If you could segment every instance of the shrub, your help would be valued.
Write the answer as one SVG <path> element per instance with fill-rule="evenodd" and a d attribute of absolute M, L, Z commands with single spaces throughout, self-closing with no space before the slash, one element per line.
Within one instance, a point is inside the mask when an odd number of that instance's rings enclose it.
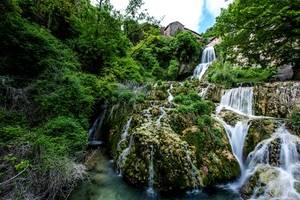
<path fill-rule="evenodd" d="M 206 77 L 208 81 L 214 83 L 224 85 L 227 87 L 235 87 L 237 86 L 246 84 L 247 85 L 253 85 L 261 83 L 267 81 L 274 75 L 276 69 L 270 68 L 248 67 L 244 67 L 234 66 L 228 63 L 223 64 L 219 62 L 215 62 L 208 70 L 207 76 Z"/>

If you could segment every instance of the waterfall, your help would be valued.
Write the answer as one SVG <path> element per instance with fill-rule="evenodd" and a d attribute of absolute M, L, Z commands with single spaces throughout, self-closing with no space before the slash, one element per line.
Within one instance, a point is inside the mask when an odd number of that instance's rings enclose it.
<path fill-rule="evenodd" d="M 200 81 L 203 76 L 208 68 L 216 58 L 215 51 L 213 46 L 210 46 L 205 48 L 202 54 L 201 63 L 195 68 L 193 76 L 194 78 L 198 78 Z"/>
<path fill-rule="evenodd" d="M 123 128 L 120 141 L 119 141 L 117 146 L 119 146 L 116 148 L 120 149 L 120 147 L 121 143 L 127 139 L 128 133 L 132 119 L 132 118 L 131 116 Z"/>
<path fill-rule="evenodd" d="M 174 97 L 171 93 L 172 88 L 173 90 L 173 85 L 171 84 L 169 89 L 167 90 L 168 96 L 168 102 L 171 103 L 173 101 Z"/>
<path fill-rule="evenodd" d="M 224 108 L 235 112 L 239 114 L 253 115 L 253 88 L 251 87 L 238 87 L 240 88 L 236 88 L 228 90 L 225 93 L 221 98 L 221 101 L 219 106 L 218 107 L 216 112 L 218 113 Z"/>
<path fill-rule="evenodd" d="M 124 149 L 118 158 L 117 163 L 117 167 L 119 171 L 119 174 L 121 177 L 122 173 L 122 167 L 125 165 L 127 157 L 129 154 L 131 150 L 132 146 L 134 142 L 134 140 L 133 135 L 131 135 L 129 140 L 129 144 L 128 147 Z"/>
<path fill-rule="evenodd" d="M 200 190 L 199 190 L 198 186 L 200 182 L 199 183 L 200 176 L 199 172 L 196 166 L 194 165 L 190 156 L 190 151 L 188 149 L 188 145 L 186 145 L 188 144 L 184 145 L 185 153 L 186 151 L 186 156 L 187 160 L 191 167 L 190 174 L 191 172 L 191 177 L 193 186 L 193 190 L 192 191 L 188 191 L 188 194 L 195 194 L 199 193 Z"/>
<path fill-rule="evenodd" d="M 149 164 L 148 173 L 149 171 L 148 185 L 147 194 L 151 196 L 151 197 L 155 197 L 156 193 L 154 189 L 154 168 L 153 164 L 154 150 L 153 145 L 151 145 L 150 148 L 151 149 L 150 152 Z"/>
<path fill-rule="evenodd" d="M 160 107 L 159 109 L 160 111 L 160 115 L 157 120 L 156 123 L 159 128 L 161 124 L 161 120 L 166 114 L 166 113 L 164 109 L 164 107 Z"/>
<path fill-rule="evenodd" d="M 97 146 L 103 144 L 103 141 L 101 141 L 101 130 L 102 126 L 107 110 L 107 106 L 105 105 L 101 107 L 101 111 L 102 110 L 99 116 L 95 121 L 92 126 L 89 130 L 88 144 L 91 146 Z"/>
<path fill-rule="evenodd" d="M 227 90 L 221 99 L 220 105 L 216 109 L 216 113 L 219 114 L 223 108 L 233 111 L 237 113 L 242 113 L 247 116 L 253 114 L 252 102 L 253 100 L 253 88 L 249 87 L 240 87 L 228 90 Z M 248 132 L 249 126 L 249 120 L 245 120 L 239 121 L 233 126 L 226 123 L 222 118 L 217 116 L 216 118 L 224 127 L 231 145 L 233 153 L 237 159 L 241 169 L 242 173 L 244 169 L 243 154 L 243 150 L 244 142 Z"/>
<path fill-rule="evenodd" d="M 240 167 L 241 173 L 241 177 L 243 177 L 245 173 L 245 165 L 243 157 L 243 152 L 244 144 L 246 137 L 248 133 L 250 117 L 253 113 L 253 88 L 249 87 L 238 87 L 240 88 L 235 88 L 225 91 L 224 95 L 221 98 L 220 105 L 216 109 L 216 120 L 220 122 L 223 126 L 225 130 L 231 146 L 232 152 L 237 160 Z M 218 115 L 222 110 L 224 108 L 230 110 L 238 114 L 242 114 L 242 115 L 247 117 L 249 119 L 243 119 L 239 121 L 233 126 L 228 124 Z M 232 183 L 229 188 L 235 189 L 240 185 L 236 183 Z"/>
<path fill-rule="evenodd" d="M 300 156 L 299 154 L 300 138 L 291 134 L 286 128 L 284 124 L 282 124 L 269 139 L 264 140 L 257 145 L 253 152 L 249 153 L 247 160 L 248 166 L 244 176 L 238 184 L 243 185 L 248 178 L 258 170 L 264 167 L 273 169 L 278 174 L 275 178 L 271 179 L 269 183 L 265 185 L 264 194 L 259 193 L 259 191 L 255 190 L 252 199 L 260 199 L 259 197 L 261 194 L 264 198 L 268 199 L 269 196 L 278 199 L 300 199 L 300 193 L 297 192 L 295 188 L 294 189 L 295 184 L 300 184 Z M 274 161 L 274 158 L 270 158 L 274 156 L 274 147 L 274 143 L 277 143 L 279 152 L 275 151 L 275 153 L 280 154 L 275 156 L 279 161 Z M 272 196 L 272 191 L 277 191 L 276 196 Z"/>

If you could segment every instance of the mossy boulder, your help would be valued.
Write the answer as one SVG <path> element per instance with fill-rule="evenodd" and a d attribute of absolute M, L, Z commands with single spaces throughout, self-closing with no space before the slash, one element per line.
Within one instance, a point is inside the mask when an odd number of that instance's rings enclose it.
<path fill-rule="evenodd" d="M 222 126 L 218 122 L 213 121 L 211 127 L 206 127 L 202 128 L 197 126 L 193 126 L 185 129 L 181 133 L 183 137 L 189 144 L 195 148 L 198 167 L 201 171 L 203 175 L 203 182 L 206 186 L 228 181 L 235 179 L 239 175 L 240 171 L 238 162 L 234 156 L 231 151 L 231 147 L 228 140 L 226 133 Z"/>
<path fill-rule="evenodd" d="M 220 117 L 228 124 L 232 126 L 235 126 L 239 120 L 240 121 L 247 119 L 245 116 L 239 115 L 236 113 L 232 111 L 224 109 L 222 109 L 222 110 L 219 114 Z"/>
<path fill-rule="evenodd" d="M 253 119 L 250 123 L 250 125 L 247 136 L 246 137 L 244 145 L 244 156 L 247 157 L 249 153 L 253 151 L 257 145 L 259 143 L 264 140 L 268 138 L 275 132 L 276 128 L 278 128 L 279 125 L 277 121 L 273 119 Z"/>
<path fill-rule="evenodd" d="M 179 189 L 181 190 L 194 187 L 196 181 L 196 186 L 203 186 L 202 182 L 202 178 L 198 169 L 196 179 L 195 181 L 191 175 L 192 164 L 196 163 L 195 154 L 194 150 L 171 129 L 166 123 L 162 123 L 159 128 L 156 123 L 145 123 L 134 129 L 132 134 L 133 140 L 132 146 L 128 155 L 124 163 L 121 167 L 124 178 L 131 183 L 135 185 L 142 185 L 147 186 L 149 181 L 149 167 L 151 160 L 151 151 L 153 151 L 154 184 L 155 188 L 161 191 L 165 191 Z"/>
<path fill-rule="evenodd" d="M 279 170 L 275 168 L 267 166 L 260 166 L 255 172 L 247 181 L 240 190 L 242 198 L 244 199 L 257 198 L 265 195 L 267 189 L 267 185 L 269 185 L 271 181 L 275 181 L 278 178 L 279 174 Z M 280 191 L 278 190 L 282 190 L 283 188 L 279 189 L 273 188 L 268 195 L 274 195 Z M 266 199 L 271 199 L 271 197 L 267 198 L 263 198 Z"/>

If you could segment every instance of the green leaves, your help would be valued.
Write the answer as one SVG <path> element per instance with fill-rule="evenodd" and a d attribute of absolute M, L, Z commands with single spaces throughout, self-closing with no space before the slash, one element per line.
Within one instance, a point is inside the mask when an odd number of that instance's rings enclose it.
<path fill-rule="evenodd" d="M 246 1 L 234 1 L 227 10 L 223 10 L 216 23 L 215 28 L 217 35 L 222 36 L 223 41 L 221 45 L 222 45 L 226 54 L 225 60 L 246 65 L 259 64 L 264 67 L 271 65 L 294 64 L 298 63 L 300 58 L 299 51 L 299 40 L 300 8 L 299 4 L 294 0 L 275 1 L 267 0 L 260 1 L 256 0 L 248 0 Z M 241 57 L 248 59 L 246 60 L 241 58 Z"/>

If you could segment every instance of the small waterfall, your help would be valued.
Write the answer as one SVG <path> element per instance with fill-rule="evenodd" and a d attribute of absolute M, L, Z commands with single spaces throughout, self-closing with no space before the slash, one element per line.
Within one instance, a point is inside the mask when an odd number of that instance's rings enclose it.
<path fill-rule="evenodd" d="M 102 126 L 107 110 L 107 106 L 105 105 L 101 107 L 101 111 L 102 110 L 99 116 L 95 121 L 93 124 L 93 125 L 89 130 L 88 144 L 91 146 L 97 146 L 103 144 L 103 141 L 101 141 L 101 130 Z"/>
<path fill-rule="evenodd" d="M 161 125 L 161 120 L 166 114 L 165 109 L 164 111 L 164 107 L 160 107 L 159 109 L 161 114 L 160 115 L 156 122 L 157 126 L 160 127 Z"/>
<path fill-rule="evenodd" d="M 174 97 L 171 93 L 172 88 L 173 90 L 173 84 L 171 84 L 169 89 L 167 90 L 168 96 L 168 102 L 171 103 L 172 103 L 172 102 L 174 98 Z"/>
<path fill-rule="evenodd" d="M 243 158 L 243 154 L 244 142 L 246 138 L 249 128 L 249 120 L 238 121 L 235 125 L 236 126 L 232 126 L 228 124 L 220 118 L 218 117 L 215 118 L 224 126 L 224 127 L 232 149 L 232 151 L 238 162 L 240 167 L 240 168 L 242 175 L 245 168 Z"/>
<path fill-rule="evenodd" d="M 121 136 L 121 140 L 125 140 L 127 138 L 128 134 L 128 130 L 129 130 L 132 119 L 132 117 L 130 117 L 123 129 L 123 132 Z"/>
<path fill-rule="evenodd" d="M 200 176 L 199 171 L 195 165 L 194 165 L 190 156 L 190 151 L 188 150 L 188 146 L 186 145 L 184 145 L 185 153 L 186 151 L 186 156 L 187 160 L 191 167 L 190 174 L 191 172 L 191 177 L 193 186 L 193 190 L 192 191 L 188 191 L 188 194 L 195 194 L 199 193 L 200 189 L 199 191 L 198 185 L 200 184 L 199 179 L 200 181 Z"/>
<path fill-rule="evenodd" d="M 257 145 L 254 151 L 250 153 L 247 160 L 248 166 L 245 174 L 238 184 L 243 185 L 247 179 L 259 169 L 266 167 L 272 168 L 279 174 L 265 186 L 264 195 L 255 190 L 252 199 L 262 199 L 258 197 L 261 195 L 268 200 L 268 196 L 272 195 L 272 191 L 277 191 L 276 196 L 270 196 L 277 199 L 300 199 L 300 194 L 294 188 L 295 184 L 300 184 L 300 159 L 299 150 L 300 142 L 300 138 L 291 134 L 285 127 L 285 125 L 281 125 L 273 134 L 271 138 L 264 140 Z M 274 161 L 274 142 L 278 144 L 278 149 L 280 152 L 275 151 L 275 152 L 280 154 L 275 156 L 279 161 Z"/>
<path fill-rule="evenodd" d="M 154 168 L 153 164 L 154 150 L 153 145 L 151 145 L 150 148 L 151 149 L 150 152 L 149 167 L 148 172 L 149 170 L 148 186 L 147 193 L 149 196 L 154 197 L 156 196 L 156 193 L 154 189 Z"/>
<path fill-rule="evenodd" d="M 121 177 L 122 173 L 122 167 L 125 165 L 127 157 L 129 154 L 131 150 L 133 143 L 134 145 L 134 139 L 132 134 L 130 137 L 130 138 L 128 147 L 124 149 L 118 158 L 117 163 L 117 169 L 119 170 L 119 174 Z"/>
<path fill-rule="evenodd" d="M 201 63 L 195 68 L 193 76 L 194 78 L 198 78 L 200 81 L 201 79 L 207 70 L 208 68 L 211 64 L 216 58 L 215 51 L 213 46 L 210 46 L 205 48 L 202 54 Z"/>
<path fill-rule="evenodd" d="M 250 87 L 241 87 L 227 90 L 221 99 L 220 105 L 216 109 L 216 114 L 218 115 L 223 108 L 230 110 L 238 114 L 241 114 L 249 118 L 253 113 L 253 108 L 252 104 L 253 98 L 253 89 Z M 245 172 L 245 165 L 243 157 L 243 152 L 244 144 L 246 137 L 248 133 L 249 125 L 249 119 L 243 119 L 242 121 L 238 121 L 234 126 L 228 124 L 219 116 L 216 116 L 216 120 L 220 122 L 223 126 L 225 130 L 231 146 L 232 152 L 236 158 L 239 164 L 241 172 L 241 177 L 243 177 Z M 236 183 L 230 185 L 231 189 L 236 189 Z"/>
<path fill-rule="evenodd" d="M 222 96 L 220 104 L 218 107 L 216 112 L 219 113 L 223 108 L 234 111 L 235 112 L 239 114 L 240 113 L 248 115 L 253 115 L 253 88 L 251 87 L 238 87 L 240 88 L 236 88 L 228 90 L 227 90 L 223 96 Z"/>
<path fill-rule="evenodd" d="M 121 143 L 127 139 L 128 133 L 132 119 L 132 118 L 131 116 L 123 128 L 120 141 L 118 143 L 118 149 L 120 149 L 120 147 Z"/>

